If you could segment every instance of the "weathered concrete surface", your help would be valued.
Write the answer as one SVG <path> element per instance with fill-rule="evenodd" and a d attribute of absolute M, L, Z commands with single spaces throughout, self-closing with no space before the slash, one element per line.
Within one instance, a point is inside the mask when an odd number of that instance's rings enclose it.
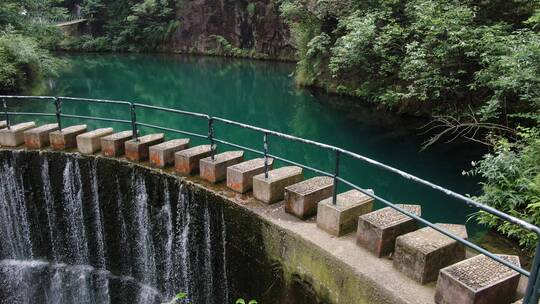
<path fill-rule="evenodd" d="M 238 164 L 242 162 L 244 158 L 243 157 L 244 151 L 228 151 L 215 155 L 213 160 L 209 157 L 200 160 L 199 167 L 200 165 L 200 176 L 210 182 L 215 183 L 225 180 L 227 175 L 227 167 Z"/>
<path fill-rule="evenodd" d="M 52 124 L 48 124 L 32 129 L 28 130 L 24 132 L 25 146 L 30 149 L 38 149 L 49 146 L 50 142 L 49 135 L 52 132 L 58 130 L 58 124 L 54 123 Z"/>
<path fill-rule="evenodd" d="M 299 182 L 303 180 L 303 172 L 302 168 L 294 166 L 287 166 L 268 171 L 268 178 L 265 177 L 265 174 L 260 174 L 253 177 L 253 193 L 254 197 L 263 202 L 270 204 L 283 200 L 285 187 Z"/>
<path fill-rule="evenodd" d="M 265 169 L 265 158 L 257 158 L 247 161 L 243 162 L 239 164 L 231 166 L 227 168 L 227 186 L 231 189 L 235 191 L 240 193 L 244 193 L 251 190 L 253 186 L 253 177 L 259 174 L 264 173 Z M 273 166 L 273 158 L 268 158 L 267 162 L 268 170 L 272 170 Z"/>
<path fill-rule="evenodd" d="M 436 304 L 451 304 L 455 303 L 466 304 L 506 304 L 514 301 L 520 277 L 519 273 L 483 255 L 479 255 L 440 270 L 439 278 L 438 278 L 435 298 Z M 498 255 L 502 258 L 520 267 L 519 257 L 515 256 Z"/>
<path fill-rule="evenodd" d="M 121 131 L 123 132 L 118 132 L 114 134 L 107 136 L 101 138 L 101 143 L 102 153 L 106 156 L 115 157 L 123 155 L 125 152 L 125 142 L 131 139 L 133 132 L 131 131 Z"/>
<path fill-rule="evenodd" d="M 388 207 L 360 216 L 358 221 L 357 236 L 357 244 L 371 251 L 379 257 L 389 254 L 394 250 L 395 240 L 400 235 L 413 231 L 417 229 L 417 224 L 415 220 L 390 207 Z M 421 215 L 421 207 L 418 205 L 397 205 L 402 208 L 416 215 Z"/>
<path fill-rule="evenodd" d="M 76 139 L 78 135 L 87 132 L 87 125 L 75 125 L 69 127 L 63 128 L 60 132 L 60 130 L 49 133 L 51 147 L 55 150 L 62 150 L 71 148 L 75 148 L 77 144 Z"/>
<path fill-rule="evenodd" d="M 211 145 L 201 145 L 195 147 L 183 150 L 175 153 L 175 168 L 178 173 L 186 175 L 194 174 L 199 172 L 199 166 L 200 160 L 207 157 L 211 155 Z"/>
<path fill-rule="evenodd" d="M 315 215 L 317 211 L 317 203 L 329 197 L 333 194 L 333 178 L 326 176 L 319 176 L 285 187 L 284 193 L 285 203 L 284 208 L 286 212 L 292 214 L 301 219 L 306 219 Z"/>
<path fill-rule="evenodd" d="M 5 128 L 0 130 L 0 146 L 16 147 L 24 143 L 24 131 L 34 128 L 36 126 L 34 122 L 19 123 L 21 124 L 12 125 L 9 129 Z"/>
<path fill-rule="evenodd" d="M 3 120 L 5 121 L 0 121 L 0 129 L 3 129 L 7 127 L 7 121 Z"/>
<path fill-rule="evenodd" d="M 337 236 L 341 236 L 353 231 L 357 226 L 358 217 L 364 214 L 371 212 L 373 208 L 374 199 L 354 189 L 352 190 L 338 194 L 336 200 L 336 205 L 334 205 L 331 198 L 323 200 L 318 203 L 317 218 L 317 226 L 332 235 Z"/>
<path fill-rule="evenodd" d="M 149 147 L 160 143 L 164 141 L 164 133 L 158 133 L 156 134 L 151 134 L 140 137 L 136 139 L 132 139 L 125 142 L 125 152 L 126 156 L 129 160 L 136 161 L 146 161 L 149 157 Z"/>
<path fill-rule="evenodd" d="M 186 138 L 187 139 L 175 139 L 164 142 L 150 147 L 149 149 L 150 157 L 150 161 L 151 165 L 159 168 L 163 168 L 173 164 L 175 160 L 174 155 L 177 152 L 188 148 L 190 140 Z"/>
<path fill-rule="evenodd" d="M 101 138 L 110 135 L 114 132 L 113 128 L 101 128 L 92 131 L 81 134 L 76 137 L 78 150 L 82 153 L 87 154 L 92 154 L 100 150 L 101 150 Z"/>
<path fill-rule="evenodd" d="M 399 236 L 396 240 L 393 261 L 394 267 L 421 284 L 425 284 L 436 280 L 440 269 L 458 262 L 465 259 L 465 249 L 464 245 L 456 241 L 429 227 L 427 227 Z M 435 224 L 439 227 L 465 239 L 468 237 L 465 225 L 445 224 Z"/>
<path fill-rule="evenodd" d="M 149 177 L 160 176 L 169 179 L 172 183 L 180 183 L 195 196 L 194 201 L 200 204 L 205 204 L 205 199 L 210 206 L 222 206 L 227 225 L 227 249 L 230 253 L 228 263 L 242 263 L 230 265 L 231 295 L 255 298 L 261 303 L 280 303 L 295 304 L 299 303 L 356 304 L 434 304 L 434 285 L 421 286 L 394 269 L 390 260 L 377 258 L 364 249 L 356 247 L 354 235 L 350 234 L 340 238 L 333 237 L 317 228 L 314 220 L 302 221 L 284 212 L 282 203 L 269 206 L 248 195 L 235 193 L 223 185 L 214 185 L 205 182 L 196 177 L 180 177 L 175 175 L 172 170 L 157 171 L 143 164 L 138 164 L 119 159 L 105 158 L 98 155 L 81 156 L 77 153 L 70 153 L 47 151 L 28 151 L 20 150 L 19 158 L 28 155 L 29 160 L 33 158 L 38 165 L 44 155 L 52 158 L 48 161 L 63 158 L 97 160 L 113 172 L 125 172 L 132 167 Z M 162 187 L 161 183 L 153 182 L 147 186 L 150 192 L 158 192 L 152 187 Z M 264 268 L 269 272 L 264 282 L 269 285 L 261 285 Z M 10 149 L 0 149 L 0 159 L 6 155 L 2 152 L 11 153 Z M 58 171 L 61 183 L 62 167 Z M 244 289 L 244 293 L 232 292 Z"/>

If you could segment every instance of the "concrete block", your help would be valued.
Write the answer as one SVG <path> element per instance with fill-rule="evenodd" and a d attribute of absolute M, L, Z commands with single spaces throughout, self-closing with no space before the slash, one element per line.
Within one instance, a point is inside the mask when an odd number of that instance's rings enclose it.
<path fill-rule="evenodd" d="M 152 146 L 149 149 L 151 166 L 152 165 L 156 167 L 163 168 L 170 165 L 174 163 L 175 159 L 174 153 L 188 148 L 190 140 L 188 139 L 174 139 L 163 143 Z"/>
<path fill-rule="evenodd" d="M 8 129 L 7 127 L 0 130 L 0 146 L 6 146 L 13 147 L 18 146 L 24 143 L 24 133 L 25 131 L 36 127 L 36 124 L 33 122 L 26 122 L 14 125 L 13 125 Z"/>
<path fill-rule="evenodd" d="M 214 160 L 209 157 L 200 160 L 200 176 L 205 179 L 213 183 L 217 183 L 226 179 L 227 169 L 230 166 L 238 164 L 243 161 L 243 151 L 229 151 L 215 155 Z"/>
<path fill-rule="evenodd" d="M 394 267 L 409 277 L 422 284 L 425 284 L 436 280 L 441 269 L 465 259 L 465 249 L 464 245 L 429 227 L 426 227 L 397 237 L 395 245 L 395 249 L 393 257 L 393 263 Z M 467 231 L 465 225 L 443 224 L 435 224 L 439 227 L 456 235 L 466 239 L 467 237 Z"/>
<path fill-rule="evenodd" d="M 227 168 L 227 186 L 231 189 L 235 191 L 240 193 L 244 193 L 251 190 L 253 185 L 253 177 L 264 172 L 265 171 L 264 158 L 256 158 Z M 268 170 L 271 170 L 273 166 L 273 159 L 268 158 Z"/>
<path fill-rule="evenodd" d="M 101 147 L 103 155 L 111 157 L 117 157 L 123 155 L 125 152 L 125 142 L 132 138 L 132 131 L 124 131 L 116 133 L 101 138 Z"/>
<path fill-rule="evenodd" d="M 7 121 L 0 121 L 0 129 L 2 129 L 7 128 Z"/>
<path fill-rule="evenodd" d="M 136 139 L 132 139 L 125 142 L 125 152 L 126 156 L 129 160 L 136 161 L 146 161 L 149 157 L 149 147 L 160 143 L 164 141 L 164 133 L 158 133 L 156 134 L 151 134 L 140 137 Z"/>
<path fill-rule="evenodd" d="M 175 153 L 175 168 L 177 172 L 183 174 L 188 175 L 200 172 L 199 171 L 199 166 L 200 160 L 207 157 L 211 155 L 211 150 L 210 145 L 201 145 L 195 147 L 186 149 Z"/>
<path fill-rule="evenodd" d="M 50 142 L 49 136 L 51 132 L 58 130 L 58 124 L 54 123 L 52 124 L 48 124 L 35 128 L 25 131 L 24 134 L 25 144 L 28 149 L 38 149 L 49 146 Z"/>
<path fill-rule="evenodd" d="M 321 201 L 318 204 L 317 215 L 317 226 L 330 234 L 336 236 L 341 236 L 353 231 L 357 226 L 358 217 L 372 211 L 374 202 L 374 199 L 354 189 L 352 190 L 338 194 L 336 200 L 336 205 L 333 204 L 332 197 Z"/>
<path fill-rule="evenodd" d="M 442 269 L 439 274 L 436 290 L 435 301 L 438 304 L 451 304 L 455 303 L 464 304 L 504 304 L 511 303 L 515 298 L 520 277 L 519 273 L 483 255 L 478 255 Z M 517 256 L 503 255 L 498 256 L 517 266 L 521 265 Z"/>
<path fill-rule="evenodd" d="M 333 192 L 333 178 L 326 176 L 318 176 L 286 187 L 284 195 L 285 203 L 284 208 L 286 212 L 292 214 L 301 219 L 306 219 L 316 214 L 317 210 L 317 205 L 320 201 L 332 196 Z"/>
<path fill-rule="evenodd" d="M 379 257 L 389 254 L 394 250 L 395 243 L 395 239 L 399 236 L 417 229 L 417 224 L 415 220 L 390 207 L 387 207 L 382 209 L 360 216 L 358 221 L 357 236 L 357 244 L 367 249 L 375 254 Z M 421 215 L 421 207 L 418 205 L 404 205 L 398 204 L 399 207 L 419 216 Z"/>
<path fill-rule="evenodd" d="M 75 125 L 69 127 L 63 128 L 61 131 L 59 130 L 49 133 L 50 142 L 51 146 L 54 150 L 60 150 L 72 148 L 76 147 L 77 142 L 76 141 L 76 137 L 81 134 L 87 132 L 87 125 Z"/>
<path fill-rule="evenodd" d="M 100 150 L 101 150 L 101 138 L 113 134 L 113 128 L 101 128 L 92 131 L 81 134 L 76 137 L 78 150 L 84 154 L 92 154 Z"/>
<path fill-rule="evenodd" d="M 270 204 L 283 200 L 285 187 L 299 182 L 303 180 L 303 171 L 301 167 L 293 166 L 288 166 L 268 171 L 268 178 L 265 178 L 265 174 L 260 174 L 253 177 L 253 194 L 255 198 L 265 203 Z"/>

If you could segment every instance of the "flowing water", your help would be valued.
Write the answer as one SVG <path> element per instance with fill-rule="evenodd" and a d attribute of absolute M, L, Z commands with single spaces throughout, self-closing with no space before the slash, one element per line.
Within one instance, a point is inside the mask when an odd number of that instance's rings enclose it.
<path fill-rule="evenodd" d="M 14 152 L 14 158 L 0 158 L 0 304 L 47 303 L 86 303 L 91 304 L 126 303 L 152 304 L 167 300 L 180 291 L 189 293 L 195 303 L 219 303 L 228 297 L 226 266 L 226 242 L 225 238 L 226 224 L 222 209 L 205 202 L 194 202 L 188 191 L 164 178 L 150 179 L 141 173 L 131 169 L 127 176 L 104 173 L 97 160 L 82 161 L 76 157 L 68 157 L 64 164 L 42 156 L 39 183 L 33 183 L 26 161 L 19 159 L 19 153 Z M 61 173 L 57 181 L 53 172 Z M 58 193 L 62 199 L 53 198 Z M 152 183 L 151 190 L 146 183 Z"/>

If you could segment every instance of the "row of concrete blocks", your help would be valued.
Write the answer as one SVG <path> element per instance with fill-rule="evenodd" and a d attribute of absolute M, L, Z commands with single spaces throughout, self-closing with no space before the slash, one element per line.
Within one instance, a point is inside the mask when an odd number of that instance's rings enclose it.
<path fill-rule="evenodd" d="M 113 128 L 104 128 L 87 132 L 86 125 L 70 126 L 59 131 L 56 123 L 37 127 L 33 122 L 14 125 L 8 131 L 0 121 L 0 146 L 17 146 L 24 143 L 28 149 L 39 149 L 49 145 L 57 151 L 76 147 L 81 153 L 90 154 L 100 151 L 106 156 L 116 157 L 124 155 L 135 162 L 149 160 L 152 166 L 162 168 L 174 165 L 177 172 L 187 175 L 199 173 L 202 178 L 214 184 L 225 180 L 229 188 L 242 194 L 252 190 L 255 198 L 269 205 L 285 199 L 285 211 L 301 219 L 308 219 L 316 214 L 318 227 L 335 236 L 341 236 L 356 230 L 356 243 L 380 257 L 392 254 L 394 267 L 409 277 L 422 284 L 437 281 L 435 302 L 441 304 L 466 303 L 509 303 L 514 298 L 520 274 L 481 255 L 465 260 L 465 249 L 462 244 L 428 227 L 417 230 L 417 224 L 415 220 L 390 207 L 373 211 L 373 198 L 354 190 L 338 194 L 335 206 L 332 201 L 333 178 L 319 176 L 304 181 L 302 167 L 290 166 L 273 169 L 273 159 L 267 159 L 268 177 L 264 173 L 265 165 L 264 158 L 260 158 L 244 161 L 243 151 L 229 151 L 210 157 L 212 150 L 209 144 L 189 148 L 189 139 L 176 139 L 164 142 L 164 134 L 152 134 L 133 139 L 131 131 L 113 133 Z M 438 224 L 438 226 L 463 238 L 468 238 L 464 225 Z M 420 216 L 421 208 L 417 205 L 397 205 L 413 214 Z M 520 260 L 514 256 L 500 256 L 518 265 Z"/>

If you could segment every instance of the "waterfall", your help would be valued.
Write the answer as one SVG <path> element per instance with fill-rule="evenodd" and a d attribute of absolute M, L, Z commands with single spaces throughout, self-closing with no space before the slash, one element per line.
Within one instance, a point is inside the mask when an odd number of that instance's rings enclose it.
<path fill-rule="evenodd" d="M 88 263 L 88 247 L 85 228 L 84 225 L 84 218 L 82 205 L 83 189 L 82 190 L 81 174 L 78 162 L 68 159 L 65 166 L 63 174 L 63 179 L 64 187 L 63 192 L 64 214 L 66 218 L 68 234 L 67 236 L 68 240 L 67 244 L 68 244 L 67 254 L 71 263 L 76 264 L 83 265 Z"/>
<path fill-rule="evenodd" d="M 40 153 L 37 164 L 24 159 L 25 153 L 12 153 L 13 157 L 0 157 L 0 304 L 110 304 L 157 304 L 166 301 L 179 292 L 187 293 L 194 304 L 229 303 L 227 268 L 227 229 L 223 209 L 196 194 L 182 183 L 171 183 L 168 176 L 149 174 L 133 166 L 119 172 L 102 165 L 99 158 L 91 159 L 69 154 L 51 157 L 48 153 Z"/>
<path fill-rule="evenodd" d="M 51 244 L 52 253 L 53 261 L 59 261 L 60 257 L 60 251 L 61 246 L 58 241 L 60 237 L 60 234 L 57 229 L 57 217 L 54 205 L 54 200 L 50 180 L 49 168 L 49 164 L 48 159 L 44 157 L 41 163 L 41 178 L 43 183 L 42 192 L 46 207 L 49 236 Z"/>
<path fill-rule="evenodd" d="M 132 174 L 132 188 L 134 192 L 134 223 L 132 223 L 134 227 L 135 238 L 137 242 L 136 247 L 136 261 L 135 266 L 137 267 L 138 275 L 136 277 L 146 284 L 155 284 L 155 259 L 154 248 L 152 240 L 152 224 L 149 217 L 148 210 L 148 195 L 144 178 L 136 174 Z"/>
<path fill-rule="evenodd" d="M 24 195 L 25 191 L 21 176 L 16 172 L 15 168 L 19 166 L 18 153 L 14 153 L 13 163 L 5 162 L 0 168 L 0 242 L 0 258 L 32 258 L 33 254 L 30 231 L 27 214 L 27 209 Z"/>
<path fill-rule="evenodd" d="M 92 182 L 91 180 L 92 198 L 92 215 L 94 219 L 94 225 L 96 242 L 97 254 L 97 268 L 106 268 L 104 237 L 103 226 L 99 200 L 98 178 L 97 175 L 97 163 L 94 159 L 91 166 L 91 174 Z"/>

